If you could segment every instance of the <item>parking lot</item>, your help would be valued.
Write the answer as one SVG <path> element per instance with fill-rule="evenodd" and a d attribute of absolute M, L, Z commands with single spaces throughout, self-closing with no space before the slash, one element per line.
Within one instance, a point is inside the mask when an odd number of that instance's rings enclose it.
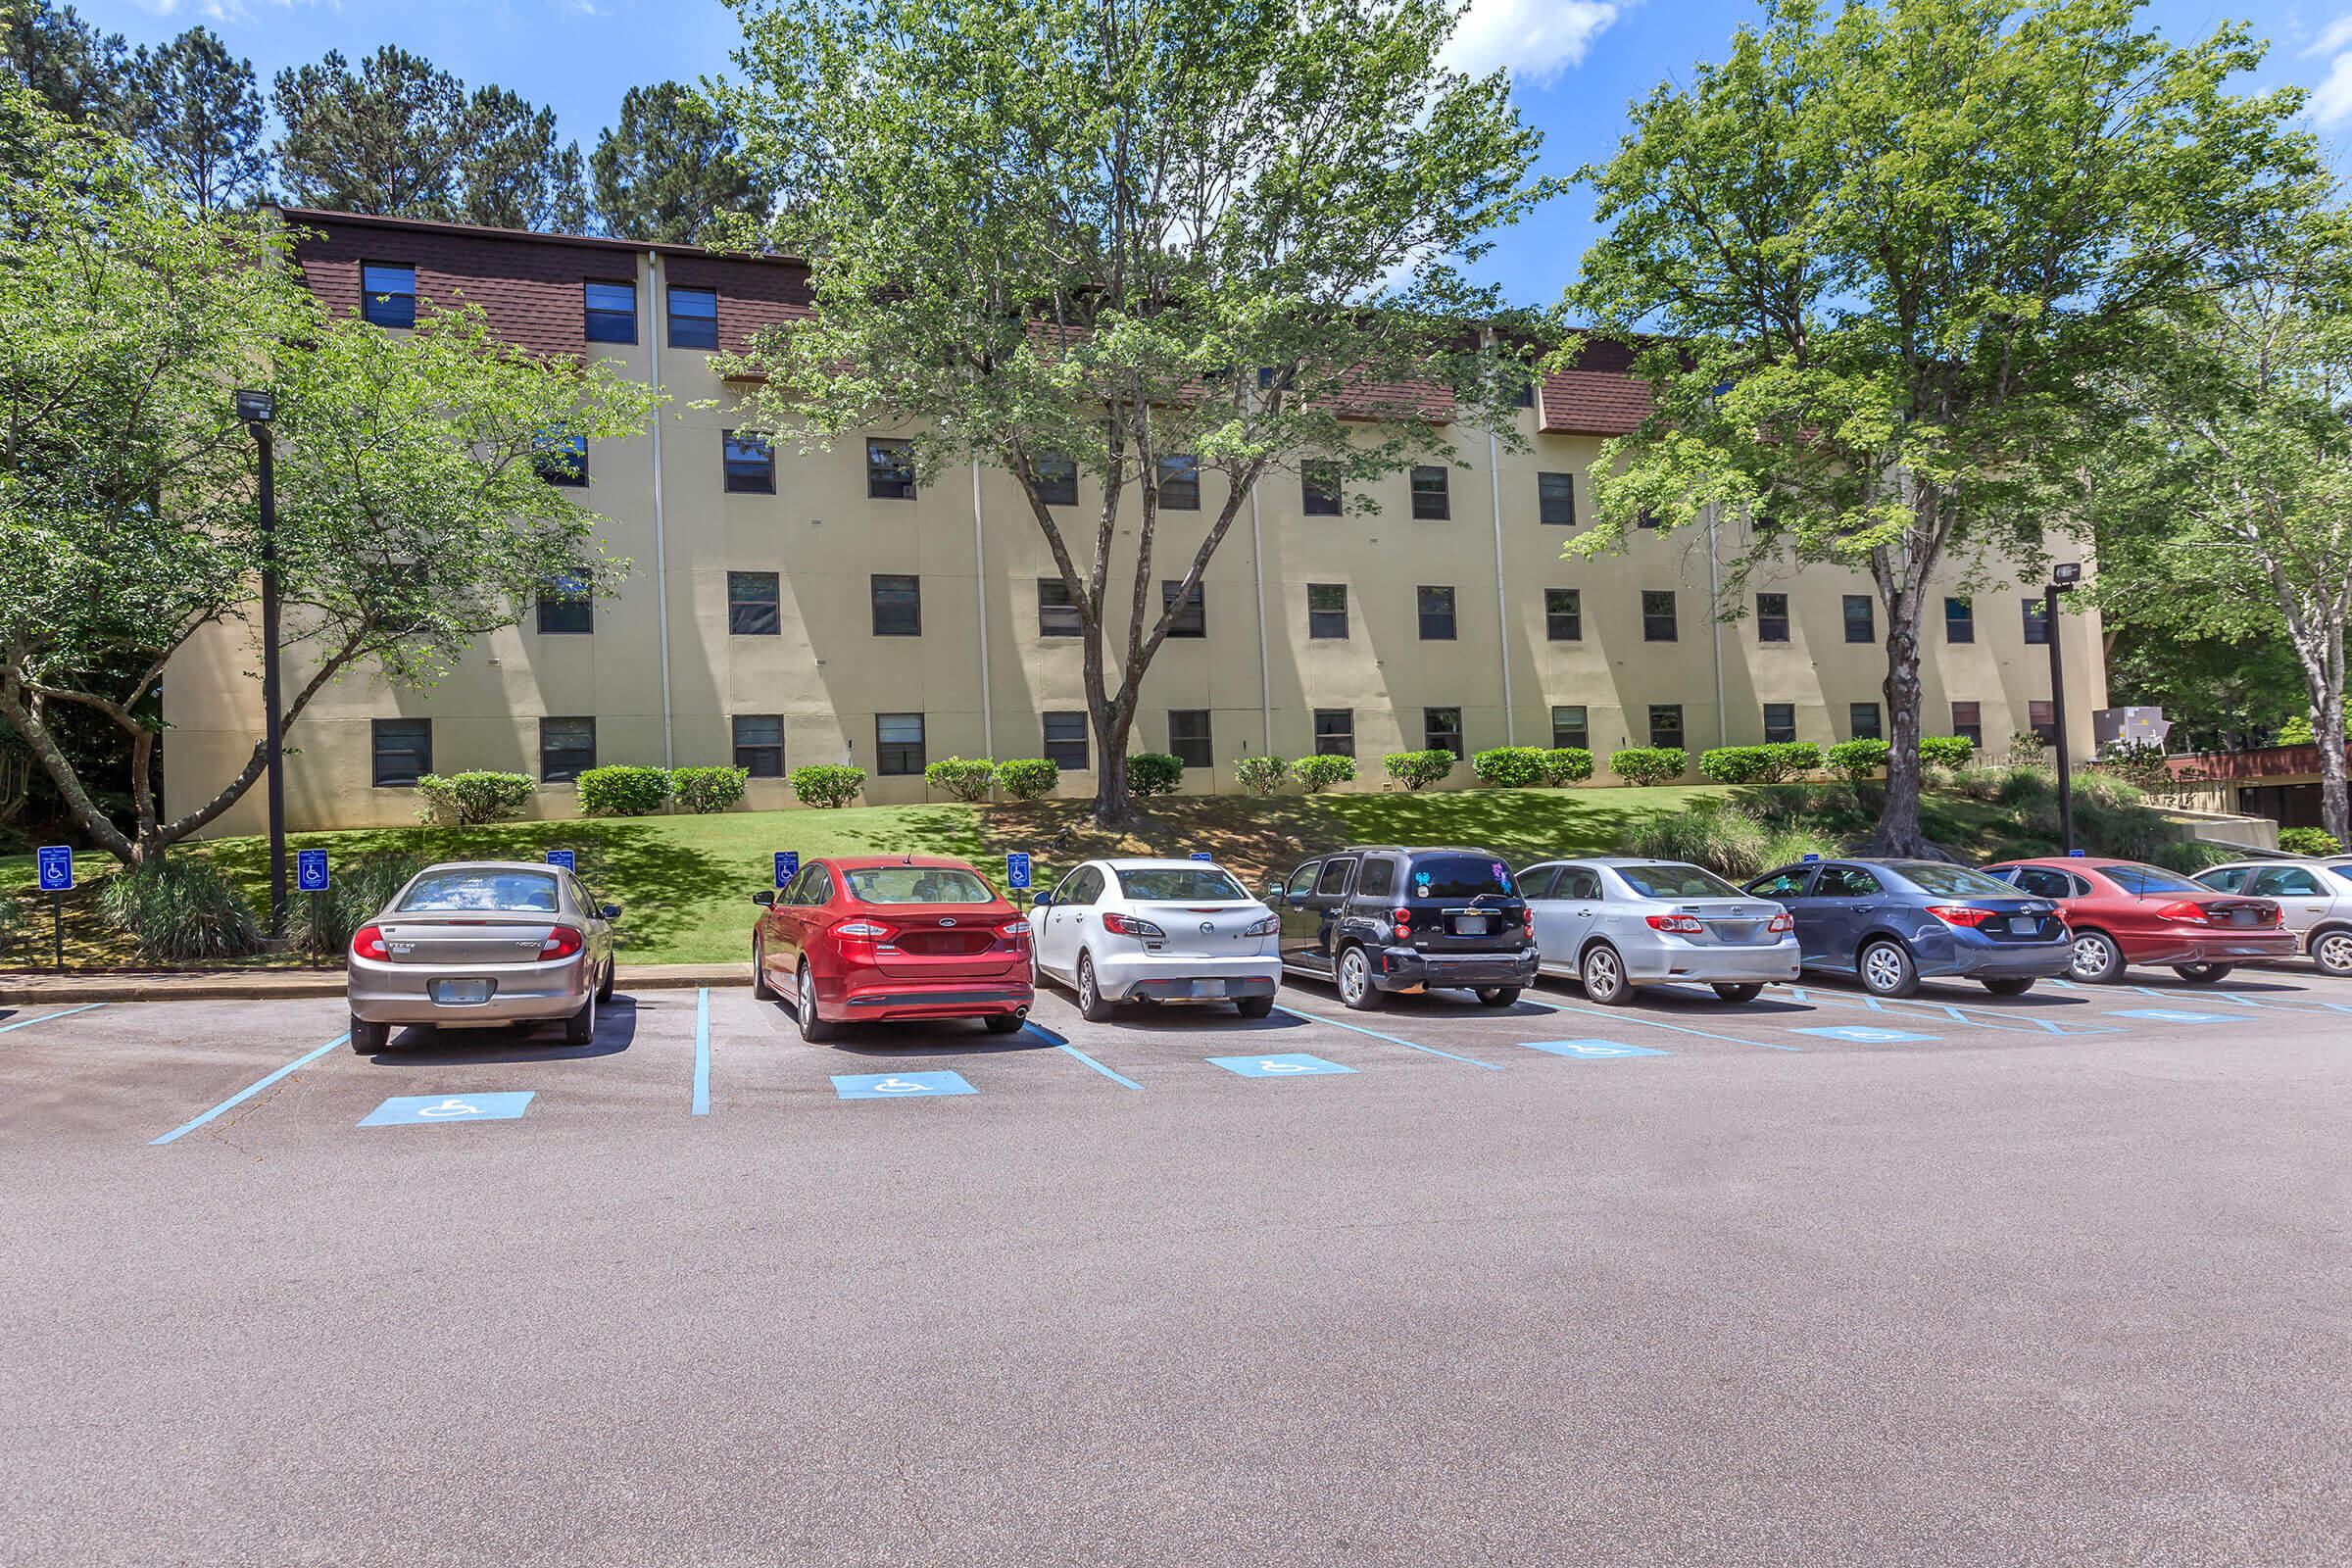
<path fill-rule="evenodd" d="M 0 1244 L 10 1394 L 0 1560 L 29 1562 L 1067 1563 L 2041 1562 L 2321 1563 L 2352 1554 L 2345 1334 L 2352 987 L 2295 964 L 2208 985 L 2044 986 L 2018 1000 L 1948 985 L 1894 1003 L 1837 986 L 1775 987 L 1743 1006 L 1674 991 L 1611 1009 L 1550 985 L 1500 1010 L 1445 992 L 1348 1013 L 1324 987 L 1287 985 L 1270 1019 L 1167 1008 L 1090 1025 L 1054 991 L 1015 1037 L 940 1024 L 816 1049 L 741 988 L 622 995 L 584 1049 L 507 1034 L 442 1034 L 369 1059 L 347 1049 L 340 1002 L 129 1004 L 0 1015 L 0 1158 L 13 1199 Z"/>

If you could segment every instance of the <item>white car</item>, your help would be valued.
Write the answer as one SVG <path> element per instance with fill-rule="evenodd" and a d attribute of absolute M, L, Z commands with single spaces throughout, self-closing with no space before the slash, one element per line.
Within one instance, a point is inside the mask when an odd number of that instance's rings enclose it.
<path fill-rule="evenodd" d="M 2278 904 L 2284 925 L 2293 932 L 2321 969 L 2335 976 L 2352 975 L 2352 861 L 2246 860 L 2217 865 L 2195 875 L 2194 881 L 2217 891 L 2270 899 Z"/>
<path fill-rule="evenodd" d="M 1092 1021 L 1107 1020 L 1114 1005 L 1125 1001 L 1191 1004 L 1232 1001 L 1245 1018 L 1268 1015 L 1282 974 L 1278 918 L 1268 906 L 1250 897 L 1231 873 L 1212 862 L 1188 859 L 1116 858 L 1087 861 L 1070 872 L 1051 894 L 1038 897 L 1031 920 L 1038 974 L 1072 987 L 1082 1014 Z"/>
<path fill-rule="evenodd" d="M 1541 863 L 1521 871 L 1520 881 L 1542 956 L 1541 973 L 1579 978 L 1590 1000 L 1613 1006 L 1630 1003 L 1638 986 L 1665 983 L 1707 983 L 1727 1002 L 1754 1001 L 1766 983 L 1796 980 L 1802 956 L 1792 917 L 1779 903 L 1743 892 L 1701 867 L 1684 862 L 1614 857 Z"/>

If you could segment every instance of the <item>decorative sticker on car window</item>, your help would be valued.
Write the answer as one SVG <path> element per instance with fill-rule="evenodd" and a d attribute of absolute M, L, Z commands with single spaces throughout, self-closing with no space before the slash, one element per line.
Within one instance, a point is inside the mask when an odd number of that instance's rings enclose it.
<path fill-rule="evenodd" d="M 1514 891 L 1510 875 L 1505 864 L 1495 860 L 1493 864 L 1493 872 L 1501 891 L 1507 895 Z"/>
<path fill-rule="evenodd" d="M 1425 870 L 1420 870 L 1415 872 L 1414 880 L 1421 889 L 1426 890 L 1432 881 L 1431 873 Z"/>

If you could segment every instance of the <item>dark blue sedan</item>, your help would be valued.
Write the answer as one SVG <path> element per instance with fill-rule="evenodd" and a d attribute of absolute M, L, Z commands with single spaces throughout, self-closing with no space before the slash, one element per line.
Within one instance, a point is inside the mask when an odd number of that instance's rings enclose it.
<path fill-rule="evenodd" d="M 1746 893 L 1781 903 L 1793 916 L 1804 969 L 1855 976 L 1872 995 L 1900 998 L 1915 993 L 1924 977 L 1977 979 L 1997 996 L 2023 995 L 2039 978 L 2063 976 L 2072 961 L 2071 937 L 2055 904 L 1965 867 L 1932 860 L 1825 859 L 1782 868 L 1748 882 Z"/>

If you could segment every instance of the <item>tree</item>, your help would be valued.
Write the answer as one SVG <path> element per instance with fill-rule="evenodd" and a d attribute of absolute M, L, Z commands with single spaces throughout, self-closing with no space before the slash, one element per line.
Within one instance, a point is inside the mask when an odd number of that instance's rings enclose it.
<path fill-rule="evenodd" d="M 1526 367 L 1476 329 L 1496 301 L 1453 269 L 1550 189 L 1528 175 L 1539 138 L 1517 121 L 1502 73 L 1473 81 L 1437 64 L 1461 0 L 732 0 L 745 24 L 741 86 L 723 91 L 756 165 L 779 171 L 784 203 L 771 237 L 815 262 L 815 318 L 764 333 L 737 365 L 766 372 L 738 418 L 811 445 L 884 425 L 906 437 L 917 479 L 966 460 L 998 465 L 1016 479 L 1079 614 L 1085 691 L 1097 745 L 1098 821 L 1132 822 L 1125 758 L 1147 669 L 1259 478 L 1307 466 L 1371 511 L 1360 483 L 1453 452 L 1434 410 L 1511 435 Z M 1069 503 L 1053 499 L 1076 473 L 1100 486 L 1090 538 L 1064 527 Z M 1163 531 L 1176 558 L 1163 600 L 1158 562 Z"/>
<path fill-rule="evenodd" d="M 2220 634 L 2212 625 L 2182 627 L 2170 603 L 2131 603 L 2112 591 L 2135 575 L 2120 569 L 2125 543 L 2101 547 L 2095 587 L 2105 632 L 2108 688 L 2112 705 L 2162 707 L 2171 724 L 2168 745 L 2174 751 L 2226 751 L 2271 744 L 2288 722 L 2305 716 L 2309 701 L 2301 668 L 2284 636 L 2274 633 L 2239 637 Z"/>
<path fill-rule="evenodd" d="M 461 217 L 466 222 L 512 228 L 580 232 L 586 221 L 580 152 L 576 142 L 558 146 L 556 118 L 552 110 L 534 107 L 508 89 L 485 86 L 474 93 L 467 110 L 471 125 L 460 171 L 464 189 Z"/>
<path fill-rule="evenodd" d="M 53 113 L 76 122 L 115 123 L 121 109 L 119 81 L 127 49 L 122 35 L 102 33 L 82 20 L 71 5 L 61 8 L 46 0 L 0 0 L 0 61 Z"/>
<path fill-rule="evenodd" d="M 1886 610 L 1885 696 L 1892 753 L 1877 848 L 1920 854 L 1921 621 L 1937 574 L 2038 576 L 2046 529 L 2076 526 L 2100 431 L 2091 384 L 2138 350 L 2152 311 L 2184 297 L 2224 243 L 2270 226 L 2305 199 L 2314 152 L 2288 122 L 2302 100 L 2291 90 L 2241 98 L 2224 89 L 2263 55 L 2238 27 L 2182 48 L 2135 27 L 2133 0 L 1872 0 L 1830 13 L 1812 0 L 1768 0 L 1763 24 L 1736 33 L 1730 56 L 1634 106 L 1632 130 L 1608 165 L 1592 171 L 1605 232 L 1566 299 L 1614 333 L 1655 329 L 1639 361 L 1656 395 L 1655 414 L 1636 435 L 1604 443 L 1595 485 L 1598 523 L 1570 553 L 1613 549 L 1644 511 L 1669 527 L 1723 516 L 1740 548 L 1731 586 L 1760 563 L 1789 557 L 1867 569 Z"/>
<path fill-rule="evenodd" d="M 271 164 L 264 134 L 264 109 L 250 62 L 232 58 L 219 36 L 199 25 L 153 51 L 141 45 L 128 64 L 123 118 L 125 130 L 178 190 L 183 200 L 201 213 L 264 197 Z"/>
<path fill-rule="evenodd" d="M 0 720 L 26 743 L 89 839 L 128 863 L 143 863 L 225 811 L 263 772 L 262 749 L 205 804 L 172 820 L 161 816 L 149 765 L 163 729 L 151 696 L 169 659 L 202 629 L 245 616 L 262 560 L 250 442 L 228 408 L 228 388 L 259 383 L 275 390 L 289 729 L 324 683 L 364 662 L 395 681 L 428 681 L 478 635 L 513 622 L 558 573 L 576 570 L 603 587 L 619 568 L 593 556 L 594 517 L 538 477 L 545 442 L 631 433 L 641 426 L 653 394 L 600 367 L 542 362 L 494 341 L 476 311 L 426 317 L 412 335 L 381 333 L 354 317 L 326 319 L 287 264 L 287 237 L 259 213 L 189 213 L 120 138 L 68 126 L 12 83 L 0 83 L 0 135 L 44 152 L 45 162 L 0 194 Z M 127 821 L 115 821 L 57 736 L 62 710 L 102 715 L 129 745 Z"/>
<path fill-rule="evenodd" d="M 738 134 L 703 96 L 672 80 L 646 87 L 631 87 L 623 97 L 617 125 L 602 131 L 590 160 L 596 215 L 604 233 L 646 242 L 693 243 L 716 216 L 727 214 L 764 218 L 774 194 L 745 159 Z"/>

